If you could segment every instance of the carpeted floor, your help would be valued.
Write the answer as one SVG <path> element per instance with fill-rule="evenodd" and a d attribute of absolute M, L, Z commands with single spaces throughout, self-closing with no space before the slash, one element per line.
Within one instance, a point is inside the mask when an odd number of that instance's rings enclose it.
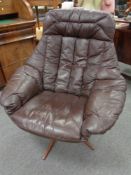
<path fill-rule="evenodd" d="M 86 146 L 82 144 L 78 144 L 66 143 L 58 142 L 54 148 L 46 161 L 41 160 L 41 154 L 48 144 L 48 140 L 43 138 L 32 135 L 23 131 L 16 127 L 13 123 L 7 116 L 2 108 L 0 106 L 0 175 L 130 175 L 131 173 L 131 81 L 128 81 L 128 87 L 126 104 L 124 110 L 115 126 L 108 132 L 104 135 L 96 136 L 91 136 L 91 141 L 95 146 L 95 151 L 90 151 Z"/>

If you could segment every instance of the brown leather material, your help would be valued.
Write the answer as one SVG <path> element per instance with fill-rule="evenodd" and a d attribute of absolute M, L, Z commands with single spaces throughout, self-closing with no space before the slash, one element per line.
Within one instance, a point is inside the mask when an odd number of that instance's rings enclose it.
<path fill-rule="evenodd" d="M 44 33 L 47 35 L 59 35 L 69 37 L 74 37 L 88 39 L 93 39 L 100 40 L 111 41 L 114 37 L 114 29 L 115 25 L 113 21 L 110 16 L 105 13 L 101 12 L 93 11 L 95 12 L 90 12 L 86 10 L 79 10 L 73 9 L 75 10 L 58 10 L 52 11 L 46 15 L 44 29 Z"/>
<path fill-rule="evenodd" d="M 12 119 L 19 127 L 32 133 L 39 134 L 37 135 L 53 138 L 58 140 L 69 141 L 79 141 L 81 138 L 81 128 L 83 121 L 84 109 L 86 101 L 86 97 L 80 97 L 70 94 L 53 92 L 49 91 L 44 91 L 30 100 L 22 107 L 11 116 Z"/>
<path fill-rule="evenodd" d="M 86 136 L 92 134 L 103 134 L 113 126 L 118 118 L 119 115 L 122 111 L 125 100 L 125 92 L 126 90 L 125 81 L 122 76 L 117 80 L 113 79 L 109 80 L 102 79 L 100 80 L 96 80 L 95 84 L 93 88 L 85 108 L 85 116 L 84 121 L 82 125 L 82 134 Z"/>
<path fill-rule="evenodd" d="M 0 100 L 2 105 L 15 123 L 21 128 L 28 131 L 42 136 L 54 138 L 66 141 L 76 141 L 91 134 L 100 134 L 104 133 L 114 125 L 123 108 L 125 100 L 126 84 L 124 78 L 120 75 L 120 71 L 118 67 L 118 63 L 113 41 L 114 31 L 115 33 L 114 23 L 111 17 L 107 13 L 76 9 L 74 10 L 54 10 L 47 13 L 44 25 L 44 35 L 31 58 L 27 61 L 25 65 L 16 72 L 3 91 Z"/>
<path fill-rule="evenodd" d="M 1 95 L 1 103 L 4 107 L 7 113 L 10 114 L 11 114 L 17 110 L 29 99 L 33 96 L 37 94 L 37 93 L 41 91 L 42 87 L 42 80 L 38 71 L 31 67 L 27 65 L 25 65 L 17 70 L 16 72 L 12 77 L 8 83 L 8 84 L 4 89 Z"/>

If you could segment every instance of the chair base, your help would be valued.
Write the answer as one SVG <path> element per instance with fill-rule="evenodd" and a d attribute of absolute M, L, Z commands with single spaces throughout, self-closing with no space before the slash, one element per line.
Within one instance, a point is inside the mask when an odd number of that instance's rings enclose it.
<path fill-rule="evenodd" d="M 87 146 L 88 146 L 88 149 L 89 147 L 92 151 L 95 150 L 94 146 L 87 140 L 82 142 Z"/>
<path fill-rule="evenodd" d="M 43 155 L 42 158 L 44 160 L 47 158 L 49 153 L 50 153 L 56 142 L 56 140 L 51 140 L 51 141 L 48 146 L 47 149 L 48 150 L 45 150 Z"/>
<path fill-rule="evenodd" d="M 55 145 L 57 141 L 52 139 L 47 148 L 44 152 L 42 156 L 42 159 L 45 160 L 46 160 L 46 159 L 51 151 Z M 85 140 L 81 142 L 83 143 L 89 148 L 92 150 L 95 150 L 93 146 L 88 140 Z"/>

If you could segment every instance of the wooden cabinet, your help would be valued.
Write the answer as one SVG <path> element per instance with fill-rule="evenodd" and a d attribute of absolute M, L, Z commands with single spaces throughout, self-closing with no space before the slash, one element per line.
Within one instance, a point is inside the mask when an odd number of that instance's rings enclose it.
<path fill-rule="evenodd" d="M 1 86 L 2 88 L 5 83 L 5 81 L 4 74 L 3 74 L 1 66 L 0 67 L 0 88 L 1 90 Z"/>
<path fill-rule="evenodd" d="M 117 29 L 116 28 L 115 39 L 115 44 L 118 57 L 118 60 L 124 63 L 131 65 L 131 29 L 128 29 L 126 26 L 125 28 Z"/>
<path fill-rule="evenodd" d="M 3 70 L 3 71 L 6 81 L 10 79 L 11 76 L 17 68 L 18 67 L 22 66 L 23 64 L 32 53 L 33 51 L 33 39 L 31 42 L 31 39 L 25 39 L 27 40 L 16 41 L 12 43 L 10 43 L 3 45 L 0 47 L 1 51 L 1 66 Z"/>
<path fill-rule="evenodd" d="M 0 62 L 0 87 L 2 86 L 10 79 L 11 75 L 15 72 L 18 67 L 22 66 L 25 61 L 31 56 L 35 46 L 35 23 L 36 23 L 33 17 L 33 13 L 31 8 L 29 4 L 26 0 L 16 0 L 18 1 L 12 0 L 0 0 L 0 9 L 3 8 L 6 10 L 3 12 L 0 11 Z"/>
<path fill-rule="evenodd" d="M 28 0 L 28 1 L 31 5 L 32 6 L 50 6 L 54 8 L 58 8 L 56 7 L 61 4 L 62 1 L 60 0 Z"/>
<path fill-rule="evenodd" d="M 0 0 L 0 15 L 9 14 L 14 13 L 13 5 L 12 0 Z"/>

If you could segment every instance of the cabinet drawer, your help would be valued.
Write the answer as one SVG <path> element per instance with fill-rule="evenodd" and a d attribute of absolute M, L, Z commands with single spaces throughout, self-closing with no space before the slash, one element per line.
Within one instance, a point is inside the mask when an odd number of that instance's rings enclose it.
<path fill-rule="evenodd" d="M 3 72 L 6 80 L 7 82 L 16 71 L 19 67 L 20 67 L 25 63 L 26 59 L 21 61 L 20 61 L 8 66 L 9 67 L 3 68 Z"/>
<path fill-rule="evenodd" d="M 1 60 L 0 61 L 3 68 L 7 67 L 17 62 L 24 60 L 28 58 L 32 55 L 33 49 L 33 40 L 31 39 L 22 41 L 18 42 L 15 42 L 10 44 L 4 45 L 0 47 L 1 53 L 0 52 L 1 56 Z"/>
<path fill-rule="evenodd" d="M 24 29 L 20 29 L 20 31 L 18 27 L 18 30 L 15 30 L 15 26 L 16 27 L 14 24 L 14 29 L 13 27 L 12 31 L 7 32 L 3 33 L 0 33 L 0 46 L 3 45 L 4 45 L 15 42 L 19 41 L 23 41 L 29 39 L 34 39 L 35 37 L 34 28 L 32 27 L 28 27 Z M 20 27 L 20 25 L 16 26 L 19 27 Z"/>
<path fill-rule="evenodd" d="M 21 62 L 17 62 L 5 68 L 3 68 L 3 70 L 5 77 L 6 81 L 10 79 L 12 75 L 16 70 L 16 69 L 22 65 Z"/>

